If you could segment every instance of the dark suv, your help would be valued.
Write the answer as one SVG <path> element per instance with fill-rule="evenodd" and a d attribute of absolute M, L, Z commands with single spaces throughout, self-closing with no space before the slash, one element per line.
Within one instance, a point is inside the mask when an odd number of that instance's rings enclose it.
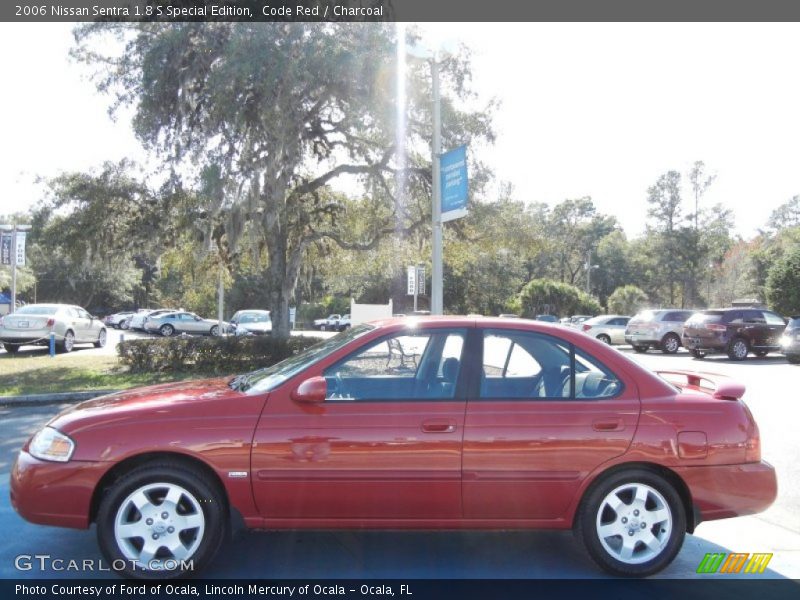
<path fill-rule="evenodd" d="M 791 318 L 781 339 L 782 350 L 790 363 L 796 364 L 800 364 L 800 315 L 791 317 Z"/>
<path fill-rule="evenodd" d="M 697 358 L 702 358 L 710 352 L 726 352 L 732 360 L 744 360 L 750 351 L 760 358 L 769 352 L 781 351 L 781 337 L 786 325 L 785 319 L 768 310 L 749 308 L 731 308 L 706 310 L 698 312 L 685 323 L 683 335 L 683 345 Z"/>

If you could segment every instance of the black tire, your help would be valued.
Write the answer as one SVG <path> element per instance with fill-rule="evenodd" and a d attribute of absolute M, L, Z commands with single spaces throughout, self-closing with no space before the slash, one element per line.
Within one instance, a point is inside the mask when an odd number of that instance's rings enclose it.
<path fill-rule="evenodd" d="M 597 336 L 596 335 L 596 339 L 608 345 L 611 345 L 611 340 L 609 336 L 605 334 L 601 334 Z"/>
<path fill-rule="evenodd" d="M 648 351 L 649 347 L 647 346 L 632 345 L 633 348 L 636 353 L 645 353 Z"/>
<path fill-rule="evenodd" d="M 225 498 L 217 483 L 203 473 L 180 462 L 164 460 L 141 466 L 131 471 L 115 482 L 102 498 L 96 520 L 98 541 L 102 554 L 110 564 L 125 566 L 119 574 L 138 579 L 169 579 L 190 575 L 201 571 L 212 562 L 227 534 L 228 522 L 228 511 Z M 181 503 L 190 498 L 194 501 L 194 508 L 204 519 L 202 532 L 188 531 L 195 536 L 189 541 L 181 537 L 182 544 L 198 545 L 185 560 L 191 562 L 192 569 L 183 569 L 179 564 L 175 569 L 155 570 L 145 568 L 122 547 L 115 534 L 115 524 L 123 505 L 135 491 L 149 488 L 154 490 L 149 498 L 156 499 L 161 483 L 165 486 L 179 486 L 189 494 L 181 497 Z M 179 504 L 166 520 L 155 517 L 158 521 L 152 525 L 151 531 L 159 527 L 166 544 L 172 540 L 168 536 L 182 534 L 164 533 L 164 526 L 181 516 Z M 160 554 L 168 551 L 165 546 L 159 548 L 157 556 L 165 565 L 169 559 Z M 137 547 L 129 542 L 130 546 L 127 551 L 136 551 Z M 143 545 L 144 538 L 129 538 L 137 540 Z M 138 521 L 144 520 L 144 516 L 140 512 Z"/>
<path fill-rule="evenodd" d="M 704 359 L 706 355 L 706 352 L 700 350 L 694 349 L 690 350 L 690 351 L 694 358 L 699 359 Z"/>
<path fill-rule="evenodd" d="M 218 336 L 219 334 L 219 329 L 218 325 L 213 325 L 209 331 L 209 334 L 212 336 Z"/>
<path fill-rule="evenodd" d="M 67 330 L 64 335 L 64 339 L 60 342 L 57 345 L 59 352 L 68 353 L 72 351 L 74 347 L 75 339 L 74 332 L 70 330 Z"/>
<path fill-rule="evenodd" d="M 577 536 L 583 543 L 592 559 L 604 570 L 614 575 L 630 577 L 645 577 L 658 572 L 670 564 L 681 549 L 686 531 L 686 515 L 684 505 L 680 496 L 670 483 L 654 472 L 644 469 L 632 469 L 615 473 L 603 478 L 588 490 L 576 514 L 575 529 Z M 616 543 L 622 546 L 626 534 L 633 538 L 634 548 L 630 561 L 623 561 L 614 555 Z M 668 508 L 669 522 L 646 523 L 650 510 L 662 510 Z M 605 500 L 616 490 L 621 490 L 617 498 L 623 500 L 624 506 L 616 513 L 607 506 Z M 605 537 L 603 542 L 598 531 L 603 523 L 622 530 L 621 535 Z M 637 505 L 646 507 L 640 512 L 633 497 L 633 491 L 643 487 L 649 490 L 643 503 Z M 658 546 L 657 550 L 649 550 L 644 541 L 649 537 Z M 655 551 L 651 558 L 646 557 Z"/>
<path fill-rule="evenodd" d="M 325 326 L 324 324 L 320 326 L 320 331 L 326 331 L 326 324 Z"/>
<path fill-rule="evenodd" d="M 796 355 L 792 354 L 793 355 L 787 355 L 787 359 L 789 363 L 794 364 L 800 364 L 800 355 Z"/>
<path fill-rule="evenodd" d="M 736 361 L 740 361 L 746 359 L 749 349 L 749 345 L 745 339 L 740 337 L 736 337 L 728 344 L 727 353 L 730 359 Z"/>
<path fill-rule="evenodd" d="M 759 358 L 762 358 L 768 355 L 768 351 L 762 350 L 758 350 L 754 352 L 755 356 Z"/>
<path fill-rule="evenodd" d="M 6 351 L 10 354 L 15 354 L 20 351 L 20 346 L 16 344 L 4 343 L 3 346 Z"/>
<path fill-rule="evenodd" d="M 94 342 L 94 348 L 102 348 L 106 346 L 107 338 L 107 332 L 105 328 L 100 330 L 97 341 Z"/>
<path fill-rule="evenodd" d="M 175 330 L 173 326 L 169 324 L 164 324 L 159 328 L 159 332 L 162 336 L 167 337 L 171 337 L 175 332 Z"/>
<path fill-rule="evenodd" d="M 673 354 L 677 353 L 682 344 L 679 337 L 673 333 L 667 333 L 661 341 L 660 347 L 663 354 Z"/>
<path fill-rule="evenodd" d="M 130 320 L 128 319 L 124 319 L 119 325 L 119 329 L 124 330 L 128 330 L 130 327 Z"/>

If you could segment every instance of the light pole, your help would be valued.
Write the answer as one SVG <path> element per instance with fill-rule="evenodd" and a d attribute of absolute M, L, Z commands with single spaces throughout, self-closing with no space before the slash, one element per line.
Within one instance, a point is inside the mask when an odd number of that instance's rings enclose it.
<path fill-rule="evenodd" d="M 17 234 L 21 232 L 28 232 L 32 227 L 28 225 L 20 225 L 16 224 L 11 225 L 5 224 L 0 225 L 0 229 L 5 233 L 11 233 L 11 254 L 10 258 L 11 274 L 11 303 L 9 309 L 10 313 L 15 311 L 16 307 L 17 266 Z"/>

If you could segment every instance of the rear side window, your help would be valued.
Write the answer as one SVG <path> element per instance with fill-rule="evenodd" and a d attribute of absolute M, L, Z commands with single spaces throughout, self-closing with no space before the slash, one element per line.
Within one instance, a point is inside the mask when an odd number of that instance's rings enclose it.
<path fill-rule="evenodd" d="M 764 311 L 763 314 L 767 324 L 772 325 L 785 325 L 784 319 L 779 316 L 775 314 L 770 312 Z"/>
<path fill-rule="evenodd" d="M 687 311 L 673 311 L 669 312 L 664 316 L 663 321 L 676 322 L 684 322 L 694 313 Z"/>
<path fill-rule="evenodd" d="M 547 335 L 530 332 L 502 330 L 486 330 L 484 336 L 480 398 L 485 399 L 551 400 L 558 399 L 588 399 L 612 397 L 621 392 L 621 382 L 612 372 L 594 359 L 560 339 Z"/>
<path fill-rule="evenodd" d="M 687 322 L 687 324 L 696 324 L 717 323 L 722 322 L 725 313 L 722 311 L 702 311 L 704 312 L 695 313 Z"/>
<path fill-rule="evenodd" d="M 793 329 L 800 328 L 800 317 L 796 317 L 791 319 L 790 320 L 787 327 L 791 329 Z"/>
<path fill-rule="evenodd" d="M 657 311 L 647 310 L 636 314 L 632 321 L 643 322 L 653 321 L 657 316 Z"/>

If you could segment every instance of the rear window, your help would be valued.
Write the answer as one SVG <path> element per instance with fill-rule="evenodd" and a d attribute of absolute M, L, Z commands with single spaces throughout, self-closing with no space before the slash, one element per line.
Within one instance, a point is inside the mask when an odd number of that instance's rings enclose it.
<path fill-rule="evenodd" d="M 642 311 L 636 314 L 632 320 L 636 322 L 647 322 L 652 321 L 656 319 L 660 311 L 646 310 L 647 311 Z"/>
<path fill-rule="evenodd" d="M 673 311 L 668 313 L 664 316 L 663 320 L 669 322 L 684 322 L 694 314 L 690 311 Z"/>
<path fill-rule="evenodd" d="M 29 306 L 25 306 L 20 308 L 15 311 L 15 314 L 23 314 L 46 315 L 53 315 L 59 310 L 60 306 L 48 305 L 31 305 Z"/>

